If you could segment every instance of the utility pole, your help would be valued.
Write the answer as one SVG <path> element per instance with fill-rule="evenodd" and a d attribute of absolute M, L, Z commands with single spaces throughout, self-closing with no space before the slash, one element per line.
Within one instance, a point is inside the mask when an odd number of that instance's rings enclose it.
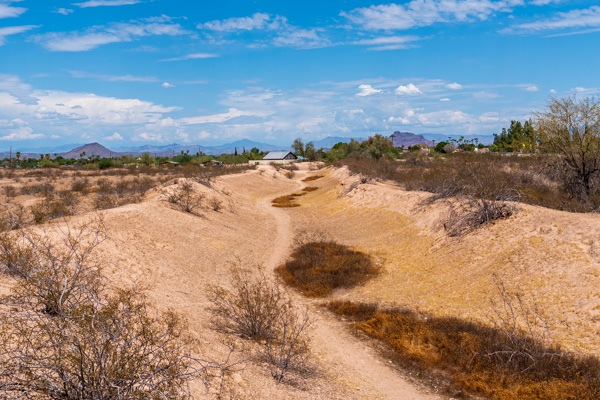
<path fill-rule="evenodd" d="M 12 168 L 12 146 L 10 146 L 9 161 L 9 168 Z"/>

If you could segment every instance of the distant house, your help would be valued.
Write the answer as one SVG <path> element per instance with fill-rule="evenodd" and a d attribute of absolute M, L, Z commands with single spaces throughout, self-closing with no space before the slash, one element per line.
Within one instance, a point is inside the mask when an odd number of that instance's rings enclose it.
<path fill-rule="evenodd" d="M 298 161 L 298 157 L 294 153 L 290 151 L 271 151 L 264 156 L 262 160 L 249 160 L 250 165 L 267 165 L 272 163 L 281 164 L 286 164 L 293 163 Z"/>

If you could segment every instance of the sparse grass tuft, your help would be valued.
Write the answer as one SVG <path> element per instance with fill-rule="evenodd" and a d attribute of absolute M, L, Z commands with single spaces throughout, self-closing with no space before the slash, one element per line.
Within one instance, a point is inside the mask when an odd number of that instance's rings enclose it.
<path fill-rule="evenodd" d="M 308 186 L 310 187 L 306 187 L 302 189 L 305 192 L 311 192 L 315 191 L 319 189 L 318 187 L 314 187 Z"/>
<path fill-rule="evenodd" d="M 298 288 L 305 296 L 318 297 L 328 296 L 336 288 L 351 288 L 364 282 L 379 273 L 379 268 L 373 265 L 371 258 L 364 253 L 356 251 L 332 241 L 321 240 L 302 244 L 291 254 L 291 259 L 275 270 L 288 285 Z"/>

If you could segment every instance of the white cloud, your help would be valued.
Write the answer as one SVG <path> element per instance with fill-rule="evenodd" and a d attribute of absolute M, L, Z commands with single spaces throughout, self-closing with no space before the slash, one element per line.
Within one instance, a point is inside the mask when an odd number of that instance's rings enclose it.
<path fill-rule="evenodd" d="M 525 90 L 529 92 L 538 92 L 539 90 L 539 89 L 536 85 L 532 85 L 525 88 Z"/>
<path fill-rule="evenodd" d="M 51 139 L 59 139 L 62 137 L 59 135 L 53 134 L 55 135 L 51 135 Z"/>
<path fill-rule="evenodd" d="M 263 117 L 269 114 L 245 111 L 234 108 L 230 108 L 227 113 L 216 114 L 197 117 L 193 117 L 181 119 L 182 123 L 189 125 L 194 124 L 222 123 L 230 120 L 236 118 L 247 116 Z"/>
<path fill-rule="evenodd" d="M 21 126 L 9 134 L 4 136 L 0 136 L 0 140 L 5 141 L 23 140 L 40 139 L 46 136 L 42 134 L 37 134 L 33 133 L 33 129 L 28 126 Z"/>
<path fill-rule="evenodd" d="M 132 138 L 132 140 L 137 141 L 147 141 L 162 142 L 166 139 L 160 134 L 156 133 L 157 134 L 144 132 Z"/>
<path fill-rule="evenodd" d="M 217 58 L 220 55 L 213 53 L 194 53 L 183 56 L 167 59 L 159 60 L 163 62 L 178 61 L 197 59 Z"/>
<path fill-rule="evenodd" d="M 35 28 L 38 26 L 32 25 L 23 25 L 25 26 L 20 26 L 4 27 L 0 28 L 0 46 L 6 43 L 6 36 L 22 33 Z"/>
<path fill-rule="evenodd" d="M 62 51 L 71 52 L 88 51 L 103 45 L 121 42 L 129 42 L 141 37 L 167 35 L 172 36 L 185 34 L 187 32 L 178 24 L 169 22 L 171 18 L 165 17 L 145 19 L 128 23 L 117 23 L 109 26 L 93 27 L 82 33 L 75 31 L 64 33 L 52 32 L 35 36 L 34 39 L 50 51 Z"/>
<path fill-rule="evenodd" d="M 404 30 L 416 27 L 429 26 L 439 22 L 470 21 L 474 19 L 485 20 L 495 12 L 510 12 L 513 6 L 522 5 L 523 0 L 502 0 L 498 1 L 486 0 L 471 0 L 467 1 L 455 0 L 413 0 L 405 4 L 373 5 L 369 7 L 355 9 L 349 12 L 343 12 L 339 15 L 347 18 L 353 23 L 367 30 Z"/>
<path fill-rule="evenodd" d="M 407 49 L 417 47 L 413 44 L 411 42 L 422 40 L 422 38 L 417 36 L 407 35 L 405 36 L 389 36 L 379 37 L 368 39 L 363 39 L 350 43 L 355 45 L 374 46 L 369 48 L 369 50 L 380 51 L 388 50 Z"/>
<path fill-rule="evenodd" d="M 161 86 L 164 88 L 171 88 L 175 86 L 176 85 L 171 84 L 168 82 L 164 82 Z"/>
<path fill-rule="evenodd" d="M 26 12 L 27 10 L 26 8 L 18 7 L 14 7 L 4 3 L 0 3 L 0 19 L 5 18 L 17 17 Z"/>
<path fill-rule="evenodd" d="M 447 102 L 452 100 L 449 98 L 441 98 L 440 101 L 443 102 Z"/>
<path fill-rule="evenodd" d="M 555 94 L 558 92 L 554 89 L 551 89 L 550 92 L 551 94 Z"/>
<path fill-rule="evenodd" d="M 460 84 L 455 82 L 446 85 L 447 88 L 453 90 L 460 90 L 464 87 Z"/>
<path fill-rule="evenodd" d="M 77 6 L 81 8 L 95 7 L 104 6 L 115 6 L 130 5 L 137 4 L 141 2 L 140 0 L 91 0 L 80 3 L 74 3 L 73 5 Z"/>
<path fill-rule="evenodd" d="M 566 12 L 558 12 L 554 18 L 527 23 L 515 25 L 500 31 L 504 33 L 533 33 L 542 31 L 575 28 L 600 27 L 600 6 L 593 6 L 587 9 L 573 10 Z"/>
<path fill-rule="evenodd" d="M 128 75 L 112 75 L 96 74 L 88 73 L 80 71 L 68 71 L 72 76 L 78 78 L 91 78 L 103 81 L 114 82 L 156 82 L 159 80 L 155 77 L 149 76 L 137 76 L 126 74 Z"/>
<path fill-rule="evenodd" d="M 74 12 L 74 10 L 70 9 L 62 8 L 60 8 L 55 11 L 55 13 L 66 15 L 70 14 Z"/>
<path fill-rule="evenodd" d="M 269 26 L 269 22 L 271 19 L 271 15 L 264 13 L 256 13 L 249 17 L 230 18 L 223 20 L 216 20 L 197 25 L 198 29 L 204 29 L 218 31 L 225 31 L 229 32 L 241 30 L 248 30 L 246 31 L 254 30 L 267 29 Z"/>
<path fill-rule="evenodd" d="M 124 139 L 123 138 L 118 132 L 114 132 L 111 136 L 104 137 L 104 140 L 112 141 L 119 140 L 119 141 Z"/>
<path fill-rule="evenodd" d="M 291 28 L 283 32 L 273 39 L 273 45 L 280 47 L 314 48 L 325 47 L 331 45 L 331 42 L 327 39 L 321 37 L 316 29 L 311 29 Z"/>
<path fill-rule="evenodd" d="M 408 85 L 402 85 L 398 86 L 395 90 L 395 94 L 398 95 L 418 95 L 423 94 L 421 90 L 413 84 L 409 83 Z"/>
<path fill-rule="evenodd" d="M 417 118 L 422 125 L 427 126 L 443 126 L 470 123 L 474 121 L 473 117 L 461 111 L 453 110 L 444 110 L 427 113 L 423 113 L 417 114 Z"/>
<path fill-rule="evenodd" d="M 366 97 L 375 94 L 383 92 L 381 91 L 383 90 L 373 88 L 372 85 L 368 84 L 361 84 L 359 87 L 360 92 L 355 95 L 357 96 Z"/>

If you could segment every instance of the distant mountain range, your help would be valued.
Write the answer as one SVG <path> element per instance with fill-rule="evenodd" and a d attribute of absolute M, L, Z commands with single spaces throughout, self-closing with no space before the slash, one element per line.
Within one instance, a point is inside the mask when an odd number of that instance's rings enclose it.
<path fill-rule="evenodd" d="M 124 155 L 138 156 L 145 152 L 161 157 L 177 155 L 182 151 L 194 154 L 201 152 L 208 155 L 219 155 L 225 153 L 231 154 L 235 152 L 242 153 L 244 149 L 249 152 L 254 146 L 262 151 L 292 150 L 290 146 L 280 146 L 245 139 L 216 146 L 190 145 L 185 145 L 174 143 L 166 145 L 145 145 L 134 147 L 120 147 L 109 149 L 99 143 L 81 144 L 70 144 L 49 148 L 33 148 L 26 151 L 21 151 L 21 158 L 38 158 L 40 154 L 49 154 L 53 158 L 59 155 L 65 158 L 79 158 L 81 153 L 86 152 L 85 156 L 116 157 Z M 408 147 L 418 143 L 426 144 L 430 146 L 441 141 L 448 141 L 449 136 L 457 140 L 461 136 L 427 133 L 419 135 L 408 132 L 397 132 L 392 135 L 395 145 Z M 330 136 L 313 142 L 316 149 L 323 148 L 326 152 L 339 142 L 349 143 L 352 139 L 360 141 L 366 140 L 360 137 L 348 137 Z M 471 140 L 476 137 L 480 143 L 487 144 L 493 143 L 494 135 L 478 135 L 480 136 L 464 136 L 465 139 Z M 9 158 L 9 151 L 0 152 L 0 158 Z M 14 159 L 17 149 L 13 149 L 12 155 Z"/>

